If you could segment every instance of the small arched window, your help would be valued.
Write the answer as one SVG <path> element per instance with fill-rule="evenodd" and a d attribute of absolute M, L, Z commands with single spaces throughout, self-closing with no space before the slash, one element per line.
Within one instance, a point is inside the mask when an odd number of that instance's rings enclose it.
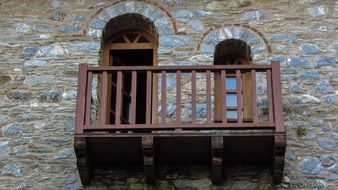
<path fill-rule="evenodd" d="M 227 76 L 225 80 L 226 84 L 226 111 L 227 117 L 229 121 L 236 121 L 238 117 L 237 112 L 238 96 L 242 100 L 243 106 L 243 121 L 248 122 L 252 121 L 251 83 L 251 72 L 241 73 L 241 79 L 239 87 L 237 82 L 236 75 L 235 71 L 231 71 L 227 72 Z M 221 42 L 215 47 L 214 60 L 214 65 L 244 65 L 252 63 L 252 59 L 250 46 L 245 42 L 241 40 L 235 39 L 230 39 Z M 215 73 L 215 86 L 214 90 L 215 98 L 215 122 L 222 122 L 222 106 L 221 102 L 222 98 L 221 77 L 220 73 Z M 238 94 L 238 88 L 240 88 L 240 94 Z"/>
<path fill-rule="evenodd" d="M 102 61 L 101 65 L 106 66 L 150 66 L 157 65 L 158 32 L 153 22 L 141 15 L 137 14 L 124 14 L 111 19 L 107 24 L 103 32 L 102 39 Z M 123 96 L 121 99 L 121 123 L 130 123 L 131 88 L 132 82 L 132 78 L 131 73 L 124 73 L 122 77 L 122 92 Z M 136 119 L 135 123 L 145 123 L 145 112 L 146 87 L 146 73 L 137 73 L 137 82 Z M 108 80 L 109 80 L 108 89 L 107 123 L 111 124 L 115 124 L 116 102 L 116 74 L 110 74 Z M 154 80 L 152 85 L 157 85 L 156 81 Z M 156 101 L 153 97 L 153 102 L 157 102 Z M 153 93 L 157 93 L 154 90 Z"/>

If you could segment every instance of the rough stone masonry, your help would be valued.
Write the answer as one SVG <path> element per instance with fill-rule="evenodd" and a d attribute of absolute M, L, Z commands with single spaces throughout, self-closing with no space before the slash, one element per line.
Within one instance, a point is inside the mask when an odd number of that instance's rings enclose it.
<path fill-rule="evenodd" d="M 338 87 L 338 38 L 337 34 L 338 12 L 338 2 L 334 0 L 227 0 L 223 1 L 201 0 L 122 0 L 116 1 L 72 0 L 39 0 L 35 1 L 15 0 L 0 0 L 0 7 L 0 189 L 179 189 L 338 189 L 338 109 L 337 105 Z M 265 64 L 277 59 L 281 63 L 283 102 L 288 144 L 285 157 L 286 161 L 283 184 L 274 187 L 268 169 L 260 166 L 235 166 L 227 169 L 223 184 L 216 186 L 211 184 L 208 167 L 195 166 L 162 168 L 156 186 L 145 185 L 142 168 L 118 169 L 111 171 L 100 169 L 95 171 L 96 176 L 90 186 L 82 187 L 76 166 L 73 142 L 76 90 L 78 65 L 82 63 L 93 65 L 100 65 L 100 37 L 105 24 L 112 18 L 125 13 L 135 13 L 143 15 L 153 21 L 159 32 L 158 65 L 181 65 L 212 64 L 215 45 L 223 40 L 234 38 L 243 40 L 251 46 L 255 64 Z M 203 106 L 197 106 L 198 114 L 203 114 Z"/>

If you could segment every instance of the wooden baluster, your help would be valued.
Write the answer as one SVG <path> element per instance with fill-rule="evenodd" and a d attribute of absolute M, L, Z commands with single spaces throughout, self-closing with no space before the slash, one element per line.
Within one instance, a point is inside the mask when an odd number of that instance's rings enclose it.
<path fill-rule="evenodd" d="M 268 114 L 269 122 L 272 123 L 274 122 L 273 113 L 273 106 L 272 89 L 272 85 L 271 70 L 267 70 L 266 74 L 267 82 L 267 90 L 268 106 Z"/>
<path fill-rule="evenodd" d="M 274 110 L 275 116 L 276 132 L 278 132 L 285 133 L 284 122 L 283 108 L 282 99 L 281 94 L 282 96 L 281 85 L 280 66 L 279 62 L 275 62 L 272 62 L 272 80 L 273 98 Z"/>
<path fill-rule="evenodd" d="M 92 82 L 93 74 L 92 72 L 88 72 L 87 76 L 87 80 L 86 97 L 86 109 L 85 114 L 86 112 L 85 117 L 85 125 L 90 125 L 91 123 L 90 118 L 91 120 L 91 107 L 92 91 Z"/>
<path fill-rule="evenodd" d="M 227 114 L 226 97 L 227 93 L 226 88 L 226 75 L 225 70 L 222 70 L 221 73 L 221 87 L 222 85 L 221 90 L 222 92 L 220 93 L 222 97 L 221 98 L 221 105 L 222 111 L 221 109 L 222 119 L 222 123 L 227 123 Z"/>
<path fill-rule="evenodd" d="M 179 126 L 181 122 L 181 87 L 182 89 L 181 82 L 181 71 L 179 70 L 177 71 L 176 72 L 176 122 L 177 126 Z"/>
<path fill-rule="evenodd" d="M 253 68 L 251 71 L 251 84 L 252 82 L 251 86 L 252 94 L 251 92 L 252 96 L 252 101 L 251 99 L 252 106 L 253 122 L 255 123 L 259 122 L 258 118 L 257 109 L 257 103 L 256 86 L 256 72 Z"/>
<path fill-rule="evenodd" d="M 192 100 L 191 100 L 192 102 L 192 119 L 191 117 L 192 121 L 192 124 L 195 125 L 196 123 L 196 92 L 197 94 L 196 89 L 196 70 L 193 70 L 191 75 L 192 77 L 191 82 L 191 86 L 192 90 L 191 88 L 192 98 L 191 96 Z"/>
<path fill-rule="evenodd" d="M 135 124 L 136 118 L 136 102 L 137 86 L 137 75 L 136 71 L 132 71 L 132 79 L 131 83 L 132 81 L 131 88 L 131 105 L 130 110 L 131 108 L 131 113 L 130 120 L 131 124 Z"/>
<path fill-rule="evenodd" d="M 78 85 L 77 94 L 76 113 L 76 118 L 75 122 L 76 128 L 76 134 L 80 134 L 83 133 L 84 126 L 85 108 L 85 99 L 86 95 L 85 90 L 85 83 L 87 75 L 87 71 L 88 67 L 86 64 L 80 64 L 78 74 L 78 82 L 77 87 Z"/>
<path fill-rule="evenodd" d="M 153 107 L 152 106 L 152 100 L 151 102 L 152 96 L 152 73 L 151 71 L 147 71 L 147 80 L 146 84 L 147 82 L 146 89 L 146 124 L 151 124 L 151 112 L 152 114 L 151 110 L 153 109 L 157 109 Z"/>
<path fill-rule="evenodd" d="M 242 84 L 241 76 L 241 72 L 240 70 L 236 70 L 236 74 L 237 88 L 237 121 L 238 123 L 242 123 L 242 117 L 243 119 L 242 110 L 242 91 L 241 82 Z"/>
<path fill-rule="evenodd" d="M 116 98 L 115 115 L 115 125 L 120 125 L 121 123 L 121 119 L 122 97 L 122 73 L 123 72 L 119 71 L 117 73 L 117 81 L 116 94 Z"/>
<path fill-rule="evenodd" d="M 100 109 L 100 113 L 99 122 L 100 126 L 105 125 L 106 125 L 107 112 L 107 108 L 108 88 L 108 76 L 107 71 L 104 71 L 102 75 L 101 76 L 101 92 Z"/>
<path fill-rule="evenodd" d="M 211 110 L 211 74 L 210 70 L 207 70 L 206 73 L 206 90 L 207 112 L 207 123 L 211 123 L 212 119 Z"/>
<path fill-rule="evenodd" d="M 166 71 L 162 71 L 162 76 L 161 81 L 162 79 L 161 90 L 161 123 L 164 124 L 166 123 Z"/>

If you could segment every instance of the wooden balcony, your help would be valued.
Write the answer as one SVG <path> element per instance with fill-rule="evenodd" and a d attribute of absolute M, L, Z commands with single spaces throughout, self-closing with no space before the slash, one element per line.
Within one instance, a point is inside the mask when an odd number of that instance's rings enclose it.
<path fill-rule="evenodd" d="M 147 182 L 154 183 L 156 174 L 156 165 L 203 165 L 210 164 L 213 183 L 219 183 L 223 180 L 222 171 L 226 169 L 226 165 L 239 164 L 266 164 L 271 166 L 274 183 L 280 183 L 283 175 L 286 142 L 281 99 L 280 70 L 278 62 L 274 62 L 270 65 L 224 65 L 202 66 L 137 66 L 91 67 L 81 64 L 79 70 L 77 104 L 76 113 L 75 149 L 77 157 L 77 163 L 81 178 L 83 184 L 89 184 L 91 176 L 91 168 L 102 166 L 116 166 L 143 165 Z M 176 109 L 168 115 L 168 105 Z M 172 83 L 174 83 L 169 90 L 168 82 Z"/>

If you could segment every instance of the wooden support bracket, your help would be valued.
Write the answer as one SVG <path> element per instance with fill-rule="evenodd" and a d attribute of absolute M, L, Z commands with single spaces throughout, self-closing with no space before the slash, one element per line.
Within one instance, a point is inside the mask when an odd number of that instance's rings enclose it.
<path fill-rule="evenodd" d="M 75 137 L 74 140 L 74 149 L 76 154 L 77 160 L 77 165 L 79 172 L 80 177 L 83 185 L 86 185 L 90 183 L 91 166 L 90 163 L 89 157 L 88 155 L 87 142 L 85 137 Z"/>
<path fill-rule="evenodd" d="M 146 182 L 149 184 L 154 184 L 156 179 L 156 173 L 154 157 L 154 141 L 152 136 L 143 136 L 142 139 L 142 145 L 143 159 L 144 167 Z"/>
<path fill-rule="evenodd" d="M 222 174 L 223 156 L 223 137 L 221 136 L 213 136 L 215 137 L 211 137 L 211 140 L 212 164 L 211 168 L 212 172 L 212 179 L 213 183 L 217 184 L 221 183 L 222 179 Z"/>
<path fill-rule="evenodd" d="M 284 161 L 286 145 L 286 137 L 285 133 L 281 133 L 283 134 L 275 134 L 274 139 L 273 161 L 272 171 L 273 181 L 276 184 L 280 184 L 282 180 L 283 176 L 284 166 Z"/>

